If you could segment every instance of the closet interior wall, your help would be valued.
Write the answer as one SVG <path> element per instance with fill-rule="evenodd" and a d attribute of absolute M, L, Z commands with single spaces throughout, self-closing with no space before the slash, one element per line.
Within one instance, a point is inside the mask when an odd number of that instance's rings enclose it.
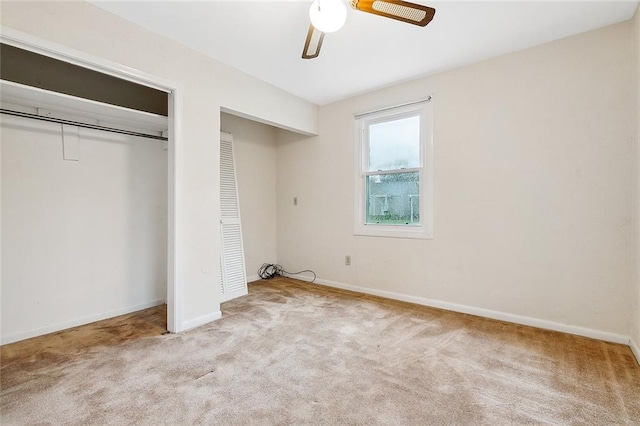
<path fill-rule="evenodd" d="M 165 303 L 167 287 L 167 200 L 168 175 L 167 142 L 152 139 L 64 125 L 78 142 L 63 141 L 63 125 L 1 114 L 0 118 L 2 203 L 2 273 L 1 328 L 2 344 L 20 340 Z M 2 108 L 37 113 L 38 108 L 12 104 L 2 98 Z M 137 112 L 131 111 L 130 121 L 135 124 Z M 52 111 L 54 116 L 74 117 Z"/>

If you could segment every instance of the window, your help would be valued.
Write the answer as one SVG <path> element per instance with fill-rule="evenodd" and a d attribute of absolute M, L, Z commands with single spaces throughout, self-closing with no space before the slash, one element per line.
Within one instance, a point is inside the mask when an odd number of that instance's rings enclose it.
<path fill-rule="evenodd" d="M 355 191 L 356 197 L 354 234 L 359 235 L 407 238 L 432 238 L 433 230 L 433 174 L 432 109 L 430 100 L 406 106 L 386 109 L 378 112 L 356 116 L 356 142 Z"/>

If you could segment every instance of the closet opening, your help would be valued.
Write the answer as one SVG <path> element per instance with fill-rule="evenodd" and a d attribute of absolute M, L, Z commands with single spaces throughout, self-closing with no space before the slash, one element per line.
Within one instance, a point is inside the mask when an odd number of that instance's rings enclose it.
<path fill-rule="evenodd" d="M 8 343 L 156 306 L 165 313 L 165 330 L 180 332 L 179 291 L 175 284 L 175 195 L 174 152 L 178 119 L 176 113 L 177 89 L 151 76 L 120 69 L 118 65 L 85 57 L 80 53 L 61 52 L 43 42 L 42 46 L 3 34 L 0 49 L 0 108 L 2 196 L 1 212 L 2 230 L 2 344 Z"/>

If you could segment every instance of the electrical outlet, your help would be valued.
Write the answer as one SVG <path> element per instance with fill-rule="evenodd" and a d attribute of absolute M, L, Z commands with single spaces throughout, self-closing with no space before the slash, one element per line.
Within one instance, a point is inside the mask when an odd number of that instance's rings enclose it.
<path fill-rule="evenodd" d="M 346 266 L 350 266 L 351 264 L 351 257 L 350 255 L 346 255 L 345 258 L 345 264 Z"/>
<path fill-rule="evenodd" d="M 293 205 L 296 206 L 298 205 L 298 201 L 297 196 L 294 196 L 293 199 Z"/>

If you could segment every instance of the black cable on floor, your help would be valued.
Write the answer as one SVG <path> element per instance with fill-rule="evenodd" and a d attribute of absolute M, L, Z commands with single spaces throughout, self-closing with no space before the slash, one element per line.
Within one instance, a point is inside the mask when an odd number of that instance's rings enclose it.
<path fill-rule="evenodd" d="M 317 279 L 316 273 L 312 270 L 303 270 L 296 272 L 289 272 L 283 269 L 281 265 L 275 264 L 269 264 L 265 263 L 260 267 L 258 271 L 258 276 L 262 279 L 271 279 L 278 276 L 289 277 L 293 275 L 298 275 L 307 272 L 313 274 L 313 279 L 308 283 L 312 283 Z"/>

